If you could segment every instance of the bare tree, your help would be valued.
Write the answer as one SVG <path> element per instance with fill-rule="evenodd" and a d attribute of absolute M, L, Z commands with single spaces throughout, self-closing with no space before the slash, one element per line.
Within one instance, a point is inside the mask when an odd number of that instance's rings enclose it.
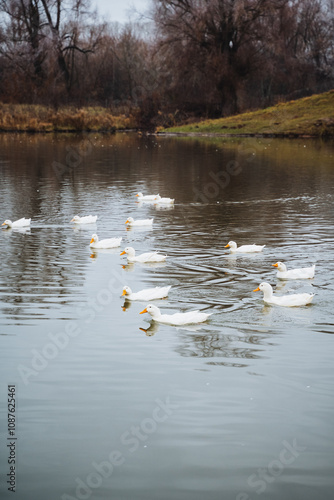
<path fill-rule="evenodd" d="M 143 25 L 133 24 L 118 26 L 100 22 L 89 0 L 0 0 L 0 99 L 15 102 L 52 102 L 55 106 L 68 102 L 80 104 L 125 105 L 141 111 L 140 115 L 143 123 L 151 123 L 154 116 L 175 116 L 176 112 L 213 116 L 233 113 L 270 104 L 280 98 L 295 97 L 331 88 L 334 82 L 334 0 L 152 0 L 153 33 L 147 37 Z"/>
<path fill-rule="evenodd" d="M 164 59 L 172 93 L 178 92 L 182 95 L 182 85 L 188 89 L 188 95 L 205 97 L 209 100 L 215 99 L 219 100 L 225 113 L 232 113 L 243 109 L 253 101 L 248 91 L 258 99 L 268 100 L 275 90 L 275 83 L 282 82 L 281 93 L 288 93 L 309 74 L 308 80 L 314 79 L 316 71 L 324 77 L 324 67 L 334 60 L 330 54 L 333 49 L 333 25 L 327 20 L 324 7 L 320 1 L 302 0 L 154 0 L 154 16 L 161 54 Z M 293 82 L 293 77 L 297 77 L 297 82 Z"/>
<path fill-rule="evenodd" d="M 207 78 L 213 78 L 217 92 L 223 105 L 233 112 L 238 111 L 238 90 L 242 80 L 255 70 L 258 64 L 261 43 L 268 37 L 265 20 L 285 4 L 288 0 L 241 0 L 237 1 L 229 0 L 155 0 L 155 19 L 160 38 L 160 43 L 162 47 L 170 46 L 177 59 L 177 52 L 183 52 L 186 47 L 192 55 L 194 49 L 198 54 L 201 61 L 200 67 Z"/>
<path fill-rule="evenodd" d="M 87 55 L 97 49 L 102 30 L 97 30 L 94 21 L 95 14 L 90 11 L 90 0 L 0 0 L 1 28 L 0 52 L 10 63 L 27 76 L 33 76 L 42 86 L 52 77 L 59 84 L 61 80 L 69 93 L 73 82 L 75 63 L 75 54 Z"/>

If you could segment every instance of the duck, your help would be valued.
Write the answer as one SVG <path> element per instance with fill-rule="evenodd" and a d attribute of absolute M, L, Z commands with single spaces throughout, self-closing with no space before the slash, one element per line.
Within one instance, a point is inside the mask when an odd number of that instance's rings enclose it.
<path fill-rule="evenodd" d="M 133 293 L 129 286 L 124 286 L 123 289 L 122 296 L 125 296 L 125 299 L 130 300 L 139 300 L 148 301 L 156 299 L 161 299 L 167 297 L 171 286 L 161 287 L 157 287 L 148 289 L 144 289 L 138 292 Z"/>
<path fill-rule="evenodd" d="M 151 219 L 147 219 L 135 220 L 131 217 L 128 217 L 125 223 L 125 224 L 129 224 L 130 227 L 135 226 L 145 226 L 152 225 L 153 223 L 153 218 Z"/>
<path fill-rule="evenodd" d="M 280 279 L 310 279 L 314 277 L 315 273 L 315 264 L 309 267 L 292 269 L 288 270 L 286 265 L 279 261 L 271 265 L 277 268 L 277 272 L 276 276 Z"/>
<path fill-rule="evenodd" d="M 143 193 L 139 192 L 135 195 L 137 196 L 139 201 L 153 201 L 155 200 L 157 195 L 143 195 Z"/>
<path fill-rule="evenodd" d="M 230 248 L 230 252 L 233 253 L 239 252 L 242 253 L 248 253 L 261 252 L 266 245 L 258 245 L 254 244 L 250 245 L 243 245 L 237 248 L 237 244 L 233 241 L 229 241 L 229 243 L 223 248 Z"/>
<path fill-rule="evenodd" d="M 90 243 L 90 248 L 105 249 L 119 247 L 121 243 L 122 239 L 122 237 L 118 238 L 112 238 L 101 240 L 100 241 L 97 235 L 98 234 L 93 234 Z"/>
<path fill-rule="evenodd" d="M 155 198 L 155 201 L 162 204 L 174 204 L 175 199 L 173 199 L 166 197 L 162 197 L 158 194 Z"/>
<path fill-rule="evenodd" d="M 262 282 L 253 292 L 262 291 L 264 294 L 263 299 L 265 303 L 288 307 L 303 306 L 308 304 L 312 302 L 314 294 L 305 293 L 284 295 L 280 296 L 274 296 L 272 286 L 266 282 Z"/>
<path fill-rule="evenodd" d="M 90 215 L 81 217 L 77 215 L 71 219 L 71 222 L 73 222 L 77 224 L 84 224 L 95 223 L 98 217 L 97 215 L 95 216 Z"/>
<path fill-rule="evenodd" d="M 207 320 L 211 314 L 201 312 L 197 310 L 183 313 L 165 314 L 161 314 L 160 309 L 156 306 L 152 304 L 149 304 L 138 314 L 149 313 L 154 321 L 161 323 L 166 324 L 177 326 L 189 324 L 201 323 Z"/>
<path fill-rule="evenodd" d="M 160 262 L 165 261 L 167 255 L 163 255 L 158 253 L 157 251 L 144 253 L 138 256 L 135 256 L 135 249 L 132 247 L 126 247 L 121 253 L 120 255 L 128 254 L 127 255 L 128 262 L 139 262 L 143 263 L 148 262 Z"/>
<path fill-rule="evenodd" d="M 9 229 L 10 228 L 13 228 L 26 227 L 30 225 L 31 219 L 32 218 L 26 219 L 27 218 L 22 218 L 13 222 L 10 220 L 6 219 L 2 224 L 3 225 L 7 225 Z"/>

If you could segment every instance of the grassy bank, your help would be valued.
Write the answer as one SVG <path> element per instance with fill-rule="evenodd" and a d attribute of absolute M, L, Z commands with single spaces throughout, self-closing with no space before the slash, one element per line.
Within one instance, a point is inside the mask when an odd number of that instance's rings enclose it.
<path fill-rule="evenodd" d="M 214 120 L 207 120 L 180 126 L 158 130 L 161 132 L 194 135 L 206 134 L 233 136 L 257 135 L 272 136 L 329 136 L 334 137 L 334 90 L 328 92 L 285 103 L 281 103 L 269 108 Z M 101 107 L 87 107 L 78 109 L 73 107 L 54 109 L 49 107 L 37 105 L 0 104 L 0 132 L 77 132 L 81 131 L 108 132 L 119 130 L 138 128 L 138 116 L 133 116 L 128 112 L 116 115 Z"/>
<path fill-rule="evenodd" d="M 136 127 L 136 121 L 132 116 L 120 115 L 116 116 L 111 114 L 108 110 L 100 107 L 74 108 L 62 108 L 58 110 L 44 106 L 34 105 L 22 105 L 0 104 L 0 131 L 7 132 L 12 131 L 23 132 L 52 132 L 105 131 L 112 132 L 116 130 L 133 128 Z"/>
<path fill-rule="evenodd" d="M 325 93 L 304 98 L 298 100 L 285 103 L 281 103 L 269 108 L 214 120 L 207 120 L 187 125 L 169 128 L 162 131 L 169 133 L 196 134 L 243 135 L 295 136 L 312 136 L 316 137 L 325 136 L 334 136 L 334 90 Z"/>

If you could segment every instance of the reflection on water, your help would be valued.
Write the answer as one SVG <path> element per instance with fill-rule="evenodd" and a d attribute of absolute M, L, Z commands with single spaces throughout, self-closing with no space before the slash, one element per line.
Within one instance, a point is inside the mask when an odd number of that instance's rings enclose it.
<path fill-rule="evenodd" d="M 144 500 L 171 500 L 235 500 L 256 498 L 258 491 L 251 478 L 261 470 L 267 471 L 266 499 L 327 499 L 334 487 L 328 464 L 333 462 L 333 335 L 332 306 L 334 298 L 332 251 L 334 239 L 333 209 L 334 143 L 309 140 L 164 138 L 123 133 L 114 135 L 4 135 L 0 137 L 1 219 L 31 217 L 31 228 L 0 230 L 1 267 L 0 284 L 1 366 L 1 412 L 6 416 L 6 384 L 16 383 L 18 389 L 19 455 L 17 500 L 37 500 L 81 497 Z M 135 290 L 157 286 L 173 285 L 168 298 L 158 302 L 163 313 L 198 310 L 212 313 L 209 323 L 179 327 L 162 325 L 139 315 L 144 304 L 127 302 L 121 295 L 125 283 Z M 259 295 L 252 292 L 263 281 L 269 281 L 277 294 L 315 292 L 314 302 L 309 307 L 285 308 L 265 305 Z M 292 268 L 317 264 L 314 280 L 278 280 L 272 264 L 280 260 Z M 169 255 L 165 263 L 128 263 L 119 253 L 127 246 L 133 246 L 138 254 L 154 250 Z M 271 465 L 278 462 L 283 443 L 295 440 L 304 451 L 275 475 Z M 100 463 L 105 463 L 113 449 L 125 459 L 109 476 L 95 476 L 99 486 L 87 486 Z M 122 236 L 121 248 L 92 250 L 89 245 L 91 235 L 96 232 L 103 238 Z M 232 254 L 224 247 L 230 239 L 242 244 L 266 244 L 261 254 Z M 138 191 L 175 198 L 175 205 L 137 202 Z M 98 214 L 96 224 L 74 225 L 69 221 L 77 214 Z M 128 215 L 137 219 L 154 218 L 153 227 L 125 227 Z M 155 419 L 157 402 L 165 402 L 166 418 Z M 1 454 L 1 471 L 8 471 L 6 456 Z M 2 418 L 1 435 L 7 436 L 6 418 Z M 2 479 L 1 496 L 9 497 Z"/>

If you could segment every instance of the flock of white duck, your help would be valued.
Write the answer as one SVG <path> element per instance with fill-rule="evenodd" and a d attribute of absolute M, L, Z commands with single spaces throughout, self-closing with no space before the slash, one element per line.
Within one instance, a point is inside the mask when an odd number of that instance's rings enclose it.
<path fill-rule="evenodd" d="M 153 304 L 149 304 L 139 314 L 149 313 L 155 322 L 178 326 L 203 322 L 207 320 L 211 314 L 198 311 L 191 311 L 182 313 L 166 314 L 161 314 L 160 309 Z M 303 306 L 311 303 L 315 294 L 305 293 L 291 294 L 278 296 L 274 295 L 272 287 L 269 283 L 263 282 L 253 292 L 262 291 L 264 303 L 288 307 Z M 149 301 L 167 297 L 172 286 L 158 287 L 132 292 L 129 286 L 124 286 L 122 294 L 126 300 Z M 315 274 L 315 266 L 287 270 L 286 264 L 277 261 L 273 266 L 277 269 L 277 278 L 284 280 L 297 279 L 312 279 Z M 160 254 L 156 251 L 143 253 L 137 256 L 133 247 L 127 246 L 120 255 L 126 255 L 129 263 L 139 262 L 143 263 L 164 262 L 168 256 Z M 121 245 L 122 237 L 99 240 L 97 234 L 92 234 L 90 244 L 91 249 L 105 249 L 116 248 Z M 231 253 L 252 253 L 261 252 L 266 245 L 243 245 L 239 247 L 234 241 L 230 241 L 224 248 L 229 248 Z M 174 204 L 174 199 L 160 197 L 160 195 L 144 195 L 138 192 L 137 196 L 139 201 L 152 202 L 160 204 Z M 31 219 L 23 218 L 13 222 L 7 219 L 2 225 L 8 228 L 22 228 L 30 226 Z M 142 226 L 152 226 L 154 218 L 148 219 L 135 220 L 131 217 L 127 217 L 126 223 L 129 227 Z M 77 215 L 70 221 L 76 224 L 91 224 L 96 222 L 98 217 L 90 215 L 81 217 Z"/>

